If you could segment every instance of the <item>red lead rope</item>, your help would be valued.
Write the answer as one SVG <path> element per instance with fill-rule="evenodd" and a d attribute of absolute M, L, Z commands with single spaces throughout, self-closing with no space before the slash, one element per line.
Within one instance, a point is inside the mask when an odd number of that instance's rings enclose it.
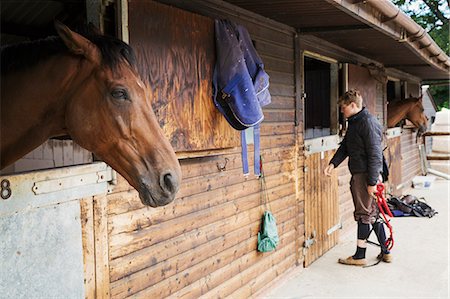
<path fill-rule="evenodd" d="M 383 194 L 385 187 L 383 183 L 378 183 L 377 186 L 377 190 L 376 194 L 377 200 L 377 204 L 380 212 L 389 230 L 390 234 L 389 239 L 388 237 L 385 244 L 384 244 L 388 250 L 391 250 L 394 244 L 393 233 L 393 229 L 386 215 L 387 213 L 390 217 L 394 217 L 393 216 L 388 206 L 385 198 Z"/>

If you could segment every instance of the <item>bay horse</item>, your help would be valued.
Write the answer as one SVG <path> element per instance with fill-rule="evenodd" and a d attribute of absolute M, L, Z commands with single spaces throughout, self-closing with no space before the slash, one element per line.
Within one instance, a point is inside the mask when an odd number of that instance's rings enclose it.
<path fill-rule="evenodd" d="M 138 191 L 143 204 L 155 207 L 167 204 L 173 200 L 179 188 L 181 179 L 181 169 L 174 151 L 159 125 L 151 106 L 149 90 L 138 74 L 134 53 L 130 46 L 117 39 L 100 35 L 84 36 L 73 31 L 57 21 L 55 27 L 58 35 L 41 40 L 3 47 L 1 51 L 1 118 L 0 169 L 6 167 L 37 147 L 50 137 L 70 135 L 76 143 L 95 154 L 119 173 Z"/>
<path fill-rule="evenodd" d="M 417 98 L 411 97 L 407 99 L 399 101 L 389 102 L 387 108 L 387 126 L 390 128 L 395 127 L 397 123 L 405 119 L 407 119 L 412 122 L 414 126 L 418 128 L 418 135 L 420 135 L 427 130 L 428 120 L 424 112 L 422 101 L 422 96 Z"/>

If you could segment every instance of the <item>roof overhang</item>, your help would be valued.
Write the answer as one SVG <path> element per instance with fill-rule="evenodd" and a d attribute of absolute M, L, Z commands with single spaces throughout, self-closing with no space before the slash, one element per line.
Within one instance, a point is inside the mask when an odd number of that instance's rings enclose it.
<path fill-rule="evenodd" d="M 286 0 L 272 1 L 250 0 L 225 0 L 230 3 L 255 13 L 295 28 L 299 34 L 312 35 L 350 51 L 381 63 L 386 68 L 396 69 L 410 74 L 424 80 L 449 80 L 450 59 L 435 43 L 423 29 L 388 0 Z"/>

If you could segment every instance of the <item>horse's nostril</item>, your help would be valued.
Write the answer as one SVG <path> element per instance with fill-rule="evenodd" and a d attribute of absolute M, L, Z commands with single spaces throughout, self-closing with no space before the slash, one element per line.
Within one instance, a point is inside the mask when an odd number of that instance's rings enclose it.
<path fill-rule="evenodd" d="M 162 189 L 171 193 L 175 192 L 177 189 L 177 182 L 175 178 L 170 174 L 172 173 L 168 173 L 164 175 L 163 176 L 163 186 L 160 187 L 164 188 Z"/>

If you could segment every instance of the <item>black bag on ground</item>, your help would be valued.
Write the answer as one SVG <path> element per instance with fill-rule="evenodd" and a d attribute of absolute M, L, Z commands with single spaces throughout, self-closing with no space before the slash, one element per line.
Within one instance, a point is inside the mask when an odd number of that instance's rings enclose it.
<path fill-rule="evenodd" d="M 439 212 L 436 211 L 430 206 L 426 203 L 423 197 L 419 199 L 415 196 L 411 195 L 405 195 L 399 198 L 392 196 L 388 199 L 388 206 L 395 217 L 404 216 L 428 217 L 430 218 Z"/>

